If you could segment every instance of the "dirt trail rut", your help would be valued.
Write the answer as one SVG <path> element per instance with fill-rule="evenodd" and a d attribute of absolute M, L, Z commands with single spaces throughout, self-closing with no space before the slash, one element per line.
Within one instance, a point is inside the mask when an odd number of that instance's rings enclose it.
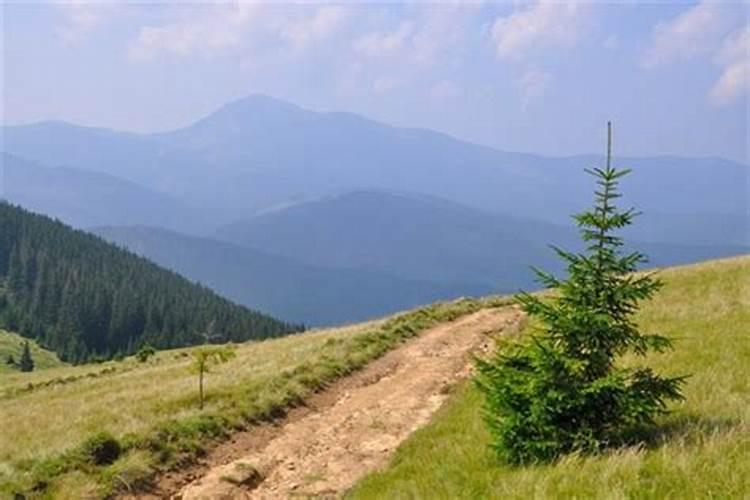
<path fill-rule="evenodd" d="M 488 343 L 486 333 L 518 329 L 521 313 L 513 307 L 483 310 L 450 323 L 437 326 L 373 362 L 351 378 L 353 382 L 340 387 L 336 399 L 324 408 L 287 423 L 280 428 L 276 436 L 236 460 L 210 468 L 202 477 L 188 484 L 174 497 L 186 500 L 238 498 L 287 498 L 293 496 L 313 496 L 338 497 L 366 473 L 385 465 L 391 453 L 411 433 L 425 424 L 446 399 L 451 386 L 471 372 L 470 353 Z"/>

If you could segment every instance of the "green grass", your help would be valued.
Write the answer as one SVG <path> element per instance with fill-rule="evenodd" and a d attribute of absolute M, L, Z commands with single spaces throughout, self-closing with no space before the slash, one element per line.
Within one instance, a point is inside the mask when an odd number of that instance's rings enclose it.
<path fill-rule="evenodd" d="M 8 365 L 6 361 L 11 355 L 17 363 L 20 358 L 23 344 L 27 339 L 17 334 L 0 329 L 0 374 L 4 376 L 9 373 L 17 373 L 18 369 Z M 66 366 L 67 364 L 59 360 L 56 354 L 40 347 L 35 341 L 29 341 L 32 358 L 35 364 L 35 370 L 41 370 Z"/>
<path fill-rule="evenodd" d="M 368 476 L 349 493 L 352 498 L 447 498 L 750 498 L 750 256 L 665 270 L 660 275 L 666 282 L 665 289 L 639 314 L 639 322 L 645 330 L 662 333 L 676 339 L 676 351 L 666 354 L 654 355 L 643 361 L 661 372 L 673 375 L 691 374 L 685 388 L 686 401 L 671 406 L 672 413 L 660 419 L 651 441 L 645 446 L 614 450 L 597 456 L 570 456 L 550 465 L 515 467 L 500 463 L 488 448 L 489 436 L 480 415 L 481 396 L 471 383 L 462 387 L 429 425 L 416 433 L 400 447 L 388 468 Z"/>
<path fill-rule="evenodd" d="M 339 377 L 359 368 L 405 340 L 432 326 L 487 307 L 508 303 L 503 299 L 466 300 L 429 306 L 386 319 L 343 328 L 314 331 L 285 338 L 237 345 L 237 357 L 227 363 L 217 366 L 206 376 L 206 409 L 198 410 L 197 376 L 190 370 L 189 349 L 160 352 L 143 364 L 133 358 L 94 365 L 56 368 L 30 373 L 14 373 L 0 378 L 0 413 L 2 420 L 0 439 L 0 496 L 22 493 L 31 498 L 63 498 L 104 497 L 117 490 L 141 488 L 157 471 L 177 468 L 196 459 L 214 442 L 224 439 L 232 432 L 280 415 L 289 407 L 299 404 L 309 395 Z M 121 456 L 111 464 L 95 460 L 95 450 L 103 438 L 105 432 L 122 450 Z"/>

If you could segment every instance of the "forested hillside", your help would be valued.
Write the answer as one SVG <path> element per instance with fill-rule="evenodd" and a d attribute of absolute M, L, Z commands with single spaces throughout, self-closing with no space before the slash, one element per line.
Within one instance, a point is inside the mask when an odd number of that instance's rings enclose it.
<path fill-rule="evenodd" d="M 43 346 L 57 352 L 64 361 L 78 362 L 130 353 L 146 342 L 160 349 L 194 344 L 204 341 L 200 334 L 212 323 L 216 341 L 240 341 L 278 336 L 294 331 L 296 327 L 234 304 L 210 291 L 131 253 L 105 242 L 96 236 L 71 228 L 58 222 L 0 201 L 0 326 L 37 340 Z"/>

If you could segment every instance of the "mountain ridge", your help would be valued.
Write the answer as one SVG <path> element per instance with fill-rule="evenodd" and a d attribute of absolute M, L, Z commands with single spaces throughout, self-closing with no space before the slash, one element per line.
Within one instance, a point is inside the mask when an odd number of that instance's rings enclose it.
<path fill-rule="evenodd" d="M 50 167 L 31 162 L 17 156 L 2 152 L 0 156 L 0 177 L 3 181 L 0 191 L 0 197 L 36 212 L 54 216 L 77 228 L 84 228 L 108 223 L 118 225 L 131 225 L 141 223 L 149 223 L 177 230 L 193 229 L 205 226 L 208 222 L 197 209 L 167 194 L 155 191 L 134 182 L 105 173 L 64 166 Z M 101 210 L 106 205 L 107 210 Z"/>
<path fill-rule="evenodd" d="M 186 235 L 159 228 L 141 227 L 107 227 L 91 228 L 94 233 L 204 285 L 239 303 L 248 305 L 289 321 L 316 326 L 346 323 L 368 319 L 397 311 L 403 305 L 415 306 L 444 299 L 452 299 L 460 295 L 478 295 L 491 292 L 491 287 L 469 283 L 440 283 L 388 274 L 375 269 L 316 266 L 285 257 L 211 238 Z"/>
<path fill-rule="evenodd" d="M 566 221 L 566 214 L 580 210 L 588 189 L 581 170 L 598 161 L 599 155 L 555 157 L 503 151 L 463 141 L 450 135 L 425 129 L 394 127 L 353 113 L 312 111 L 271 97 L 253 96 L 230 103 L 187 126 L 155 134 L 119 134 L 110 130 L 91 133 L 85 128 L 64 131 L 53 138 L 31 126 L 5 128 L 5 150 L 48 165 L 64 163 L 90 170 L 100 170 L 204 206 L 221 225 L 284 203 L 363 187 L 381 190 L 399 189 L 433 195 L 497 213 L 511 213 L 558 223 Z M 635 168 L 643 182 L 630 192 L 634 204 L 656 212 L 681 212 L 692 206 L 696 211 L 747 215 L 747 166 L 730 160 L 665 156 L 651 157 L 623 157 L 616 160 Z"/>
<path fill-rule="evenodd" d="M 507 291 L 534 285 L 533 275 L 528 269 L 531 264 L 543 263 L 558 272 L 549 243 L 576 250 L 580 245 L 576 228 L 521 217 L 496 214 L 426 195 L 359 190 L 283 207 L 219 228 L 215 234 L 217 238 L 314 265 L 374 268 L 394 275 L 448 282 L 477 282 Z M 691 257 L 742 253 L 748 246 L 727 241 L 722 245 L 706 242 L 702 245 L 682 243 L 669 244 L 649 241 L 636 236 L 649 235 L 649 231 L 625 233 L 626 241 L 636 247 L 643 245 L 654 254 L 654 261 L 661 265 L 682 262 Z M 644 214 L 644 226 L 657 228 L 664 223 L 654 214 Z M 722 235 L 721 228 L 716 228 L 717 237 Z"/>

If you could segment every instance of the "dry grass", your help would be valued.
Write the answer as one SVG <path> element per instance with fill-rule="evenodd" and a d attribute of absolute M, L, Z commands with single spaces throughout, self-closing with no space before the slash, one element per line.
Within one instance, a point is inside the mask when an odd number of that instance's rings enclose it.
<path fill-rule="evenodd" d="M 30 383 L 39 384 L 55 378 L 85 377 L 67 384 L 56 384 L 0 400 L 4 422 L 3 432 L 0 436 L 0 464 L 26 459 L 53 456 L 80 443 L 87 436 L 103 430 L 118 435 L 141 432 L 163 417 L 179 418 L 199 414 L 197 403 L 197 379 L 190 369 L 190 357 L 180 355 L 186 350 L 163 351 L 143 365 L 131 357 L 124 361 L 51 370 L 30 374 L 26 377 L 18 374 L 0 384 L 0 390 L 12 391 Z M 228 363 L 215 367 L 206 379 L 206 411 L 217 410 L 224 402 L 222 396 L 241 389 L 250 379 L 262 385 L 283 370 L 300 365 L 307 360 L 319 358 L 325 348 L 325 340 L 349 337 L 365 329 L 370 325 L 315 332 L 304 335 L 237 346 L 237 357 Z M 93 377 L 85 376 L 99 373 L 113 367 L 115 372 Z"/>
<path fill-rule="evenodd" d="M 2 419 L 0 438 L 0 495 L 21 492 L 35 496 L 56 496 L 64 491 L 82 495 L 104 496 L 114 489 L 138 486 L 149 478 L 155 470 L 173 467 L 195 458 L 208 443 L 258 420 L 271 418 L 334 379 L 362 366 L 407 338 L 429 327 L 498 302 L 468 300 L 428 307 L 383 320 L 340 328 L 316 331 L 284 338 L 238 345 L 235 359 L 213 368 L 206 378 L 206 404 L 203 412 L 198 409 L 197 376 L 191 372 L 188 349 L 161 352 L 143 364 L 132 358 L 93 365 L 60 368 L 3 377 L 0 383 L 0 412 Z M 93 467 L 80 452 L 82 441 L 105 431 L 121 444 L 125 452 L 115 464 Z"/>
<path fill-rule="evenodd" d="M 686 400 L 673 406 L 671 414 L 661 419 L 650 440 L 645 446 L 617 450 L 597 456 L 571 456 L 551 465 L 514 467 L 499 463 L 488 448 L 489 436 L 480 415 L 481 397 L 471 384 L 463 387 L 428 427 L 418 432 L 399 449 L 389 468 L 365 478 L 351 493 L 352 498 L 678 498 L 750 498 L 750 256 L 664 270 L 661 275 L 668 285 L 640 314 L 639 321 L 645 330 L 663 333 L 677 340 L 675 352 L 649 357 L 646 362 L 658 370 L 670 374 L 691 374 L 685 389 Z"/>
<path fill-rule="evenodd" d="M 10 354 L 17 363 L 20 359 L 23 343 L 28 340 L 17 334 L 0 329 L 0 373 L 3 377 L 0 380 L 0 386 L 19 372 L 16 368 L 9 366 L 6 362 Z M 64 362 L 60 361 L 56 354 L 52 352 L 39 347 L 35 341 L 29 341 L 31 354 L 35 364 L 35 370 L 43 370 L 51 368 L 67 366 Z"/>

